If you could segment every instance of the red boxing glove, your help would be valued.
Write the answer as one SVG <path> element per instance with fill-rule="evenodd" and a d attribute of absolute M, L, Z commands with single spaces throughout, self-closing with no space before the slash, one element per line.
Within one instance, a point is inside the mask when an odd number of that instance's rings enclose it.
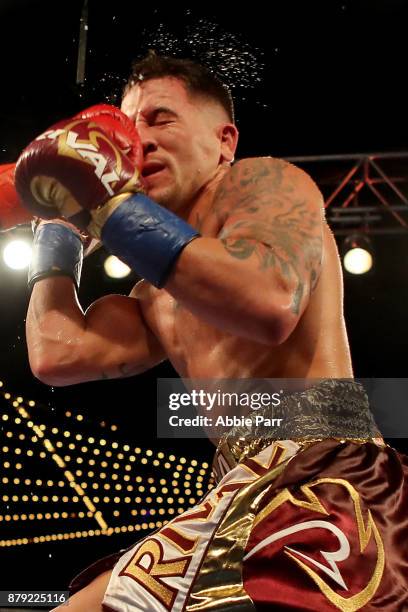
<path fill-rule="evenodd" d="M 18 225 L 31 225 L 33 221 L 33 217 L 29 211 L 23 206 L 15 188 L 14 179 L 15 163 L 0 165 L 0 231 L 6 231 L 13 228 Z M 89 236 L 83 234 L 81 235 L 84 246 L 84 256 L 87 256 L 100 247 L 100 243 Z M 37 224 L 41 222 L 37 217 Z"/>
<path fill-rule="evenodd" d="M 32 220 L 32 214 L 23 206 L 15 188 L 14 181 L 14 177 L 15 163 L 0 165 L 0 231 L 7 230 L 19 224 L 29 224 Z"/>
<path fill-rule="evenodd" d="M 79 113 L 75 116 L 82 119 L 90 119 L 95 121 L 106 133 L 109 137 L 137 168 L 141 168 L 143 161 L 143 151 L 140 142 L 140 137 L 132 120 L 119 109 L 111 105 L 104 104 L 100 104 L 91 107 Z"/>
<path fill-rule="evenodd" d="M 23 152 L 16 165 L 15 178 L 16 189 L 24 204 L 34 215 L 44 218 L 62 216 L 81 229 L 87 231 L 92 221 L 92 211 L 121 194 L 129 194 L 142 190 L 140 179 L 140 171 L 143 161 L 143 151 L 136 129 L 128 117 L 117 108 L 106 105 L 98 105 L 84 111 L 77 117 L 59 122 L 35 139 Z"/>

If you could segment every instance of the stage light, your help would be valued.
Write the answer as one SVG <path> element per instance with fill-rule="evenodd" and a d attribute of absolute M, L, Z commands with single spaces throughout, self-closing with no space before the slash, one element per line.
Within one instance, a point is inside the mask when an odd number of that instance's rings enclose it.
<path fill-rule="evenodd" d="M 120 279 L 125 277 L 129 275 L 132 270 L 125 264 L 116 257 L 111 255 L 107 257 L 104 263 L 104 269 L 106 274 L 109 278 Z"/>
<path fill-rule="evenodd" d="M 343 264 L 346 271 L 355 275 L 367 273 L 372 268 L 373 264 L 372 246 L 370 240 L 364 235 L 355 234 L 347 237 L 343 246 Z"/>
<path fill-rule="evenodd" d="M 11 240 L 5 247 L 3 253 L 3 257 L 4 261 L 9 268 L 16 270 L 22 270 L 28 267 L 29 263 L 30 263 L 32 250 L 30 244 L 23 240 Z"/>

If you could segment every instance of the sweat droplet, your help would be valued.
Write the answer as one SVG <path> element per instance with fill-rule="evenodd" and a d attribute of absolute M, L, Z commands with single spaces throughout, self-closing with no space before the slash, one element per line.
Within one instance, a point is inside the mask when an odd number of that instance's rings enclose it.
<path fill-rule="evenodd" d="M 141 47 L 155 49 L 158 54 L 170 54 L 180 57 L 188 57 L 205 65 L 213 72 L 222 76 L 222 81 L 231 88 L 236 87 L 245 87 L 252 88 L 256 78 L 260 79 L 264 69 L 263 53 L 261 49 L 247 43 L 242 36 L 224 30 L 220 25 L 205 19 L 198 19 L 185 26 L 182 33 L 172 30 L 169 25 L 160 23 L 155 31 L 145 30 L 141 32 Z"/>

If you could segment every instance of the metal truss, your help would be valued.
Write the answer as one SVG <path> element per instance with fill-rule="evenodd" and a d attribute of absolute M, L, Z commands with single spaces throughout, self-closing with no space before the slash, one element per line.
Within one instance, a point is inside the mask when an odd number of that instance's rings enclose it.
<path fill-rule="evenodd" d="M 408 233 L 408 152 L 388 152 L 390 153 L 333 155 L 321 156 L 291 157 L 286 159 L 306 170 L 318 184 L 325 198 L 326 218 L 334 233 L 339 236 L 349 235 L 355 232 L 371 235 L 402 234 Z"/>

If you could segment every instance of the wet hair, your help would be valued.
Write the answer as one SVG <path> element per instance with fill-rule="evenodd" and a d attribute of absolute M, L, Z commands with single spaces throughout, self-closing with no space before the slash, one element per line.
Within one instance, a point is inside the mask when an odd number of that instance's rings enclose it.
<path fill-rule="evenodd" d="M 231 122 L 234 123 L 234 107 L 232 97 L 229 89 L 224 83 L 207 68 L 191 60 L 157 55 L 154 50 L 150 50 L 147 56 L 141 60 L 137 60 L 132 64 L 131 73 L 124 91 L 126 93 L 128 89 L 139 82 L 157 78 L 172 77 L 181 80 L 184 84 L 189 94 L 204 97 L 212 100 L 218 103 L 225 111 Z"/>

